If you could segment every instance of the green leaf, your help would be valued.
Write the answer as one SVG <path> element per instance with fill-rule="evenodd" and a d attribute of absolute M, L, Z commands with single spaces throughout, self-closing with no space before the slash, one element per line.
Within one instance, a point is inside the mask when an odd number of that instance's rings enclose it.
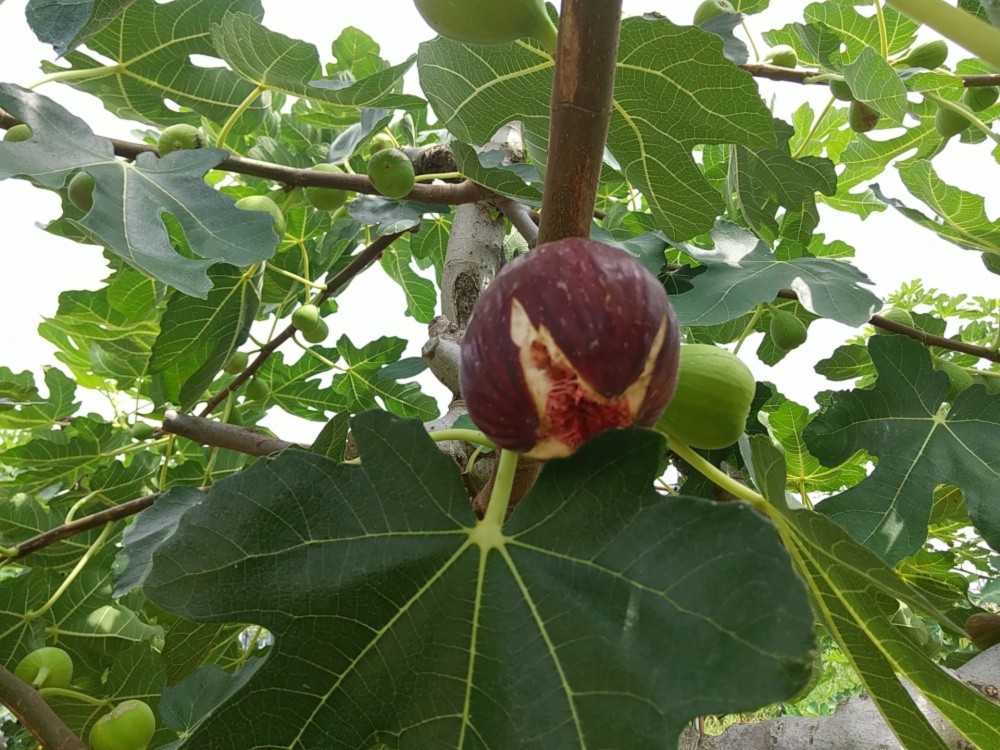
<path fill-rule="evenodd" d="M 41 608 L 60 584 L 62 577 L 50 570 L 40 568 L 27 570 L 20 575 L 0 581 L 0 654 L 7 669 L 12 671 L 20 660 L 30 652 L 45 645 L 45 621 L 38 619 L 25 618 L 25 614 Z"/>
<path fill-rule="evenodd" d="M 697 28 L 676 26 L 669 21 L 650 16 L 626 18 L 622 24 L 614 100 L 607 145 L 631 183 L 643 193 L 660 228 L 673 240 L 683 240 L 706 231 L 724 207 L 721 198 L 704 177 L 692 158 L 692 150 L 698 144 L 735 143 L 756 149 L 775 145 L 770 114 L 763 105 L 752 78 L 725 59 L 719 38 Z M 505 123 L 518 119 L 524 124 L 524 139 L 536 166 L 542 173 L 546 159 L 553 60 L 534 45 L 522 44 L 471 47 L 441 38 L 421 45 L 418 58 L 421 85 L 431 105 L 457 139 L 470 143 L 485 143 Z M 663 117 L 665 106 L 671 116 Z"/>
<path fill-rule="evenodd" d="M 868 478 L 844 492 L 820 503 L 816 508 L 845 528 L 850 534 L 892 564 L 918 551 L 926 539 L 934 488 L 947 482 L 962 489 L 973 524 L 995 549 L 1000 548 L 1000 507 L 993 492 L 1000 473 L 1000 458 L 995 448 L 1000 438 L 1000 397 L 988 395 L 984 386 L 975 385 L 959 394 L 947 415 L 940 408 L 950 388 L 947 375 L 933 369 L 929 353 L 919 343 L 902 336 L 876 336 L 869 343 L 869 351 L 879 377 L 873 389 L 834 394 L 830 402 L 804 431 L 807 448 L 826 466 L 838 466 L 862 447 L 878 459 L 878 466 Z"/>
<path fill-rule="evenodd" d="M 334 375 L 332 388 L 349 398 L 350 410 L 355 413 L 379 407 L 381 402 L 388 410 L 402 417 L 415 417 L 428 422 L 440 415 L 436 401 L 422 392 L 418 383 L 401 383 L 381 375 L 383 367 L 391 365 L 399 360 L 406 346 L 406 340 L 385 336 L 358 349 L 345 334 L 338 342 L 337 350 L 348 366 L 346 373 Z"/>
<path fill-rule="evenodd" d="M 229 12 L 212 26 L 212 40 L 216 51 L 235 71 L 253 84 L 281 93 L 340 107 L 393 109 L 423 104 L 418 97 L 394 93 L 398 82 L 414 63 L 414 57 L 395 67 L 387 68 L 359 81 L 317 80 L 322 74 L 318 52 L 314 45 L 287 37 L 261 25 L 258 16 L 240 12 Z"/>
<path fill-rule="evenodd" d="M 606 432 L 568 460 L 550 462 L 505 529 L 475 521 L 456 467 L 427 438 L 421 425 L 377 413 L 359 416 L 353 425 L 363 461 L 357 468 L 296 451 L 263 461 L 212 488 L 208 501 L 186 514 L 182 528 L 156 551 L 145 591 L 160 607 L 198 621 L 229 621 L 249 616 L 274 632 L 276 644 L 253 678 L 201 722 L 188 741 L 197 747 L 299 744 L 303 748 L 366 748 L 388 737 L 396 747 L 674 747 L 681 728 L 694 716 L 766 704 L 795 692 L 809 679 L 813 638 L 808 603 L 770 526 L 746 506 L 684 498 L 663 500 L 650 487 L 663 451 L 662 438 L 647 432 Z M 705 668 L 705 654 L 724 669 Z M 269 534 L 255 533 L 267 518 Z M 286 577 L 290 565 L 303 575 Z M 275 511 L 286 521 L 274 526 Z"/>
<path fill-rule="evenodd" d="M 446 214 L 451 212 L 451 207 L 445 206 L 427 205 L 390 199 L 379 196 L 359 195 L 348 207 L 351 217 L 364 225 L 378 225 L 376 236 L 384 236 L 404 231 L 420 224 L 424 214 Z"/>
<path fill-rule="evenodd" d="M 350 412 L 341 412 L 333 417 L 322 430 L 310 448 L 313 452 L 335 461 L 344 462 L 350 429 Z"/>
<path fill-rule="evenodd" d="M 44 369 L 44 378 L 48 393 L 47 397 L 40 396 L 31 371 L 15 373 L 5 366 L 0 366 L 0 429 L 15 430 L 27 430 L 50 427 L 57 421 L 71 416 L 79 409 L 79 402 L 75 402 L 76 382 L 69 378 L 60 370 L 49 367 Z"/>
<path fill-rule="evenodd" d="M 773 245 L 781 235 L 805 245 L 809 245 L 819 221 L 815 195 L 817 191 L 832 196 L 837 192 L 837 179 L 833 163 L 828 159 L 810 156 L 792 158 L 788 145 L 793 133 L 792 128 L 782 121 L 775 119 L 774 126 L 778 139 L 778 148 L 750 149 L 735 147 L 729 165 L 728 188 L 736 197 L 739 210 L 749 226 L 761 239 Z M 785 209 L 781 227 L 775 217 L 776 212 Z"/>
<path fill-rule="evenodd" d="M 132 4 L 133 0 L 29 0 L 25 13 L 30 26 L 40 41 L 50 44 L 60 56 L 87 41 L 110 23 Z"/>
<path fill-rule="evenodd" d="M 272 388 L 266 403 L 277 405 L 290 414 L 313 421 L 326 422 L 330 413 L 338 413 L 349 408 L 350 400 L 332 387 L 321 386 L 320 378 L 330 371 L 330 367 L 319 359 L 308 355 L 302 356 L 292 365 L 285 365 L 283 354 L 279 351 L 271 355 L 259 371 L 258 377 L 263 378 Z M 311 350 L 334 362 L 340 358 L 336 349 L 314 346 Z"/>
<path fill-rule="evenodd" d="M 453 141 L 450 146 L 458 171 L 476 183 L 484 186 L 495 192 L 537 207 L 541 204 L 541 193 L 536 185 L 540 181 L 538 171 L 534 165 L 521 163 L 517 164 L 505 163 L 506 155 L 501 148 L 478 153 L 473 147 L 459 141 Z"/>
<path fill-rule="evenodd" d="M 757 304 L 774 300 L 781 289 L 790 288 L 798 293 L 801 304 L 812 313 L 855 327 L 869 320 L 874 310 L 881 304 L 879 298 L 861 286 L 871 284 L 867 277 L 852 265 L 832 259 L 804 257 L 786 261 L 779 260 L 767 246 L 746 230 L 728 222 L 719 221 L 711 233 L 716 247 L 708 251 L 687 245 L 679 246 L 682 251 L 705 266 L 677 273 L 691 285 L 691 290 L 670 297 L 681 324 L 700 326 L 720 324 L 751 311 Z"/>
<path fill-rule="evenodd" d="M 69 63 L 68 68 L 46 61 L 41 66 L 46 73 L 93 71 L 93 77 L 73 77 L 63 82 L 101 99 L 106 108 L 123 120 L 133 120 L 162 126 L 180 122 L 199 124 L 198 114 L 222 124 L 252 95 L 255 87 L 226 67 L 201 67 L 190 61 L 193 54 L 218 58 L 209 31 L 229 12 L 242 12 L 261 19 L 263 11 L 259 0 L 174 0 L 166 4 L 153 0 L 136 0 L 110 23 L 87 40 L 88 49 L 113 63 L 109 69 L 101 59 L 75 50 L 62 59 Z M 247 126 L 257 126 L 265 116 L 265 105 L 256 101 L 242 116 L 241 121 Z M 168 100 L 183 108 L 180 112 L 168 105 Z"/>
<path fill-rule="evenodd" d="M 937 214 L 930 218 L 920 211 L 909 207 L 901 201 L 884 196 L 876 184 L 872 188 L 878 197 L 908 218 L 960 247 L 1000 255 L 1000 221 L 990 221 L 987 215 L 984 198 L 948 184 L 939 177 L 930 161 L 921 159 L 899 167 L 900 176 L 909 191 Z"/>
<path fill-rule="evenodd" d="M 199 400 L 248 333 L 260 305 L 259 281 L 231 265 L 219 265 L 209 271 L 213 289 L 204 300 L 177 294 L 169 302 L 161 320 L 161 331 L 153 346 L 149 369 L 160 391 L 160 400 L 178 404 L 186 411 Z"/>
<path fill-rule="evenodd" d="M 437 298 L 435 285 L 429 280 L 422 277 L 415 272 L 411 265 L 413 259 L 408 243 L 402 243 L 397 241 L 388 247 L 383 254 L 380 262 L 387 275 L 400 286 L 404 293 L 407 305 L 406 314 L 422 323 L 429 323 L 434 318 Z"/>
<path fill-rule="evenodd" d="M 893 122 L 902 125 L 908 106 L 905 87 L 898 74 L 880 54 L 870 47 L 864 47 L 854 61 L 845 67 L 843 71 L 845 79 L 856 99 L 867 104 Z"/>
<path fill-rule="evenodd" d="M 816 372 L 832 381 L 841 381 L 861 378 L 856 386 L 863 388 L 875 381 L 877 374 L 866 346 L 858 344 L 847 344 L 837 348 L 831 357 L 820 361 L 815 368 Z"/>
<path fill-rule="evenodd" d="M 25 120 L 33 130 L 33 138 L 21 143 L 0 143 L 0 179 L 22 175 L 41 186 L 55 191 L 63 188 L 72 173 L 84 168 L 95 180 L 94 207 L 82 219 L 70 221 L 133 266 L 189 295 L 205 297 L 211 285 L 204 270 L 219 260 L 243 267 L 271 257 L 276 242 L 271 215 L 235 209 L 233 200 L 206 184 L 203 176 L 229 155 L 225 151 L 209 148 L 175 152 L 160 160 L 151 153 L 141 153 L 133 164 L 116 158 L 109 140 L 94 135 L 86 123 L 48 98 L 9 84 L 0 84 L 0 107 Z M 186 258 L 172 246 L 162 215 L 169 214 L 179 224 L 190 250 L 205 261 Z"/>
<path fill-rule="evenodd" d="M 193 623 L 178 618 L 170 627 L 166 634 L 163 657 L 167 685 L 172 686 L 176 685 L 197 670 L 213 652 L 230 644 L 233 649 L 238 649 L 237 637 L 244 628 L 242 624 L 209 624 Z M 159 711 L 173 728 L 178 729 L 186 725 L 176 726 L 169 723 L 161 700 Z M 164 691 L 164 701 L 169 692 Z M 185 687 L 191 687 L 189 682 Z"/>

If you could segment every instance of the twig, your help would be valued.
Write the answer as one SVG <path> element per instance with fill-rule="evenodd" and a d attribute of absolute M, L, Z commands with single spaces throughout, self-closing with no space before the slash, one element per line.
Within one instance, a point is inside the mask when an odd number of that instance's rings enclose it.
<path fill-rule="evenodd" d="M 179 414 L 173 410 L 166 410 L 164 417 L 162 429 L 166 432 L 181 436 L 200 444 L 223 448 L 258 457 L 270 455 L 284 450 L 295 444 L 263 433 L 251 428 L 219 422 L 215 420 L 191 415 Z"/>
<path fill-rule="evenodd" d="M 822 75 L 820 71 L 797 68 L 792 69 L 761 63 L 749 63 L 737 66 L 755 77 L 778 81 L 810 85 L 828 85 L 828 81 L 824 80 L 814 81 L 808 80 L 818 75 Z M 957 76 L 962 79 L 964 87 L 977 87 L 1000 86 L 1000 74 L 977 74 Z"/>
<path fill-rule="evenodd" d="M 340 189 L 363 194 L 379 195 L 366 175 L 326 172 L 309 169 L 299 169 L 241 157 L 231 156 L 219 164 L 216 169 L 267 179 L 282 183 L 290 187 L 324 187 Z M 454 184 L 417 184 L 404 199 L 420 203 L 444 205 L 458 205 L 482 200 L 489 194 L 485 188 L 469 180 Z M 108 138 L 117 156 L 132 160 L 145 152 L 157 153 L 155 147 L 145 144 Z M 23 122 L 0 109 L 0 128 L 8 129 Z"/>
<path fill-rule="evenodd" d="M 0 702 L 10 710 L 46 750 L 87 750 L 85 743 L 77 737 L 44 700 L 33 687 L 20 680 L 8 670 L 0 666 Z"/>
<path fill-rule="evenodd" d="M 530 248 L 537 245 L 539 231 L 538 226 L 533 219 L 530 207 L 513 200 L 504 196 L 497 195 L 488 200 L 497 210 L 504 214 L 525 240 Z"/>
<path fill-rule="evenodd" d="M 158 493 L 126 502 L 111 508 L 88 515 L 41 533 L 14 546 L 18 556 L 0 561 L 0 566 L 9 560 L 20 560 L 32 553 L 84 532 L 104 525 L 109 522 L 117 521 L 134 515 L 151 506 L 159 495 Z"/>
<path fill-rule="evenodd" d="M 551 104 L 551 115 L 543 207 L 538 242 L 543 243 L 567 237 L 589 237 L 593 218 L 612 106 L 622 6 L 622 0 L 595 3 L 588 0 L 563 0 L 559 22 L 559 32 Z"/>
<path fill-rule="evenodd" d="M 379 257 L 389 245 L 405 232 L 380 237 L 355 256 L 351 262 L 328 282 L 324 291 L 313 300 L 313 304 L 319 306 Z M 297 329 L 294 325 L 290 325 L 263 347 L 258 355 L 243 372 L 236 376 L 228 385 L 213 396 L 202 409 L 199 416 L 208 416 L 230 393 L 234 392 L 260 369 L 272 353 L 293 336 Z"/>

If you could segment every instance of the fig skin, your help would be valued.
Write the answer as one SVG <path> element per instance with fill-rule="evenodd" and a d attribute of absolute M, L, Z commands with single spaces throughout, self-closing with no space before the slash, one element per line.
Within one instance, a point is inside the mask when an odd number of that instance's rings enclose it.
<path fill-rule="evenodd" d="M 383 196 L 393 199 L 401 199 L 413 190 L 415 182 L 415 173 L 413 164 L 407 156 L 399 149 L 389 148 L 376 152 L 370 159 L 367 166 L 367 174 L 376 190 Z"/>
<path fill-rule="evenodd" d="M 280 209 L 275 202 L 266 196 L 262 195 L 252 195 L 240 199 L 236 201 L 235 206 L 237 209 L 244 210 L 261 211 L 270 213 L 274 221 L 273 228 L 279 239 L 284 237 L 285 227 L 285 218 Z"/>
<path fill-rule="evenodd" d="M 875 128 L 880 118 L 880 113 L 859 101 L 855 100 L 850 103 L 848 118 L 849 125 L 854 132 L 861 133 L 865 133 L 870 131 Z"/>
<path fill-rule="evenodd" d="M 307 202 L 314 208 L 324 211 L 333 212 L 345 205 L 348 198 L 348 192 L 344 190 L 318 187 L 308 187 L 304 191 Z M 321 163 L 310 168 L 316 171 L 338 173 L 343 173 L 342 169 L 337 165 L 325 163 Z"/>
<path fill-rule="evenodd" d="M 694 15 L 694 25 L 699 26 L 711 19 L 724 14 L 736 13 L 736 8 L 727 0 L 705 0 L 697 8 Z"/>
<path fill-rule="evenodd" d="M 480 298 L 463 340 L 460 373 L 461 390 L 473 422 L 501 447 L 541 460 L 567 456 L 596 434 L 608 428 L 654 425 L 674 394 L 679 356 L 680 328 L 662 285 L 628 253 L 589 239 L 568 238 L 543 245 L 507 265 Z M 554 382 L 541 404 L 535 404 L 541 382 Z"/>
<path fill-rule="evenodd" d="M 100 717 L 91 728 L 88 743 L 93 750 L 146 750 L 155 732 L 156 720 L 153 711 L 144 701 L 133 699 L 120 703 L 108 713 Z"/>
<path fill-rule="evenodd" d="M 3 138 L 3 142 L 22 142 L 30 139 L 33 134 L 31 128 L 25 124 L 18 124 L 7 130 Z"/>
<path fill-rule="evenodd" d="M 506 0 L 500 7 L 492 0 L 413 0 L 417 10 L 430 27 L 443 37 L 466 44 L 487 45 L 506 44 L 523 37 L 533 37 L 542 42 L 550 51 L 554 51 L 556 30 L 546 12 L 544 0 Z"/>
<path fill-rule="evenodd" d="M 65 688 L 71 683 L 74 667 L 72 659 L 65 650 L 57 647 L 43 647 L 31 652 L 20 661 L 13 672 L 18 679 L 39 688 L 46 687 Z"/>
<path fill-rule="evenodd" d="M 181 123 L 169 126 L 162 132 L 157 144 L 157 152 L 162 157 L 174 151 L 197 149 L 203 147 L 203 137 L 200 129 L 188 124 Z"/>
<path fill-rule="evenodd" d="M 798 58 L 796 50 L 788 45 L 777 45 L 768 52 L 765 56 L 764 61 L 773 65 L 786 68 L 793 69 L 798 66 Z"/>
<path fill-rule="evenodd" d="M 86 213 L 90 211 L 93 206 L 93 193 L 96 186 L 95 180 L 89 173 L 81 171 L 74 175 L 67 188 L 67 195 L 71 203 L 78 209 Z"/>
<path fill-rule="evenodd" d="M 829 85 L 832 97 L 840 101 L 853 101 L 854 97 L 849 85 L 843 80 L 835 79 L 830 81 Z"/>
<path fill-rule="evenodd" d="M 994 87 L 972 87 L 965 90 L 963 96 L 963 102 L 972 112 L 980 112 L 994 105 L 1000 98 L 1000 87 L 992 86 Z"/>

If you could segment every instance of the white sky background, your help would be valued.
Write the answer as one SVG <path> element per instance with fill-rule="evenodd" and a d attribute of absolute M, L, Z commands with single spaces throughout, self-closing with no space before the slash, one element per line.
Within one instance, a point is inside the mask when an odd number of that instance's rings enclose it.
<path fill-rule="evenodd" d="M 0 363 L 16 371 L 33 370 L 40 385 L 41 365 L 59 365 L 52 346 L 36 333 L 41 318 L 54 315 L 60 291 L 98 288 L 108 272 L 99 248 L 80 245 L 51 235 L 36 227 L 59 216 L 59 200 L 54 193 L 38 190 L 21 180 L 0 181 L 0 218 L 4 222 L 0 254 Z M 874 293 L 884 296 L 914 278 L 949 294 L 1000 296 L 1000 277 L 986 272 L 978 253 L 963 250 L 922 229 L 891 209 L 862 220 L 821 207 L 822 221 L 819 229 L 830 239 L 842 239 L 857 249 L 856 263 L 875 282 Z M 344 27 L 353 26 L 368 32 L 382 47 L 382 56 L 395 65 L 416 51 L 417 44 L 434 36 L 408 0 L 262 0 L 266 11 L 264 22 L 271 29 L 316 45 L 324 62 L 331 59 L 330 44 Z M 377 268 L 371 268 L 339 298 L 341 311 L 332 319 L 330 343 L 345 332 L 360 346 L 382 335 L 396 335 L 411 341 L 405 356 L 417 356 L 427 333 L 424 326 L 404 316 L 405 302 L 401 290 Z M 788 397 L 814 406 L 813 395 L 819 390 L 845 387 L 816 376 L 812 366 L 853 334 L 854 330 L 826 319 L 811 324 L 808 342 L 771 369 L 753 356 L 760 334 L 751 338 L 740 352 L 758 378 L 775 382 Z M 28 85 L 41 78 L 40 60 L 55 59 L 52 49 L 36 41 L 24 18 L 25 0 L 7 0 L 0 5 L 0 80 Z M 1000 212 L 1000 167 L 991 157 L 989 144 L 963 145 L 954 140 L 933 164 L 945 181 L 986 197 L 987 212 L 994 220 Z M 116 119 L 96 98 L 52 82 L 39 90 L 84 119 L 100 135 L 130 139 L 131 128 L 140 126 Z M 818 112 L 829 98 L 825 88 L 760 81 L 762 94 L 784 120 L 806 99 Z M 690 23 L 698 0 L 624 0 L 627 16 L 657 10 L 678 23 Z M 795 0 L 772 0 L 769 11 L 747 21 L 764 53 L 759 32 L 801 19 L 802 3 Z M 323 425 L 293 418 L 274 408 L 266 423 L 286 440 L 311 441 Z M 906 192 L 893 169 L 878 179 L 886 193 L 922 209 Z M 77 390 L 86 409 L 108 413 L 108 405 L 95 391 Z M 425 389 L 445 405 L 445 390 L 426 373 L 421 379 Z M 408 89 L 418 93 L 415 71 L 407 79 Z M 964 54 L 953 48 L 949 63 L 955 64 Z M 883 139 L 893 131 L 881 131 L 872 135 Z M 299 356 L 289 344 L 286 358 Z M 934 38 L 931 32 L 922 32 L 922 39 Z"/>

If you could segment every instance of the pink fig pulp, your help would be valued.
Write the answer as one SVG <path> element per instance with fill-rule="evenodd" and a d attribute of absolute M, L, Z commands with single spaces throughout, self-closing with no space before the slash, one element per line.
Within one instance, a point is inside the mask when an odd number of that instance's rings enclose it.
<path fill-rule="evenodd" d="M 568 456 L 592 437 L 606 429 L 654 425 L 673 397 L 677 378 L 680 339 L 678 322 L 662 285 L 628 253 L 590 239 L 569 238 L 542 245 L 506 266 L 480 298 L 463 340 L 460 374 L 461 389 L 472 420 L 499 446 L 539 460 Z"/>

